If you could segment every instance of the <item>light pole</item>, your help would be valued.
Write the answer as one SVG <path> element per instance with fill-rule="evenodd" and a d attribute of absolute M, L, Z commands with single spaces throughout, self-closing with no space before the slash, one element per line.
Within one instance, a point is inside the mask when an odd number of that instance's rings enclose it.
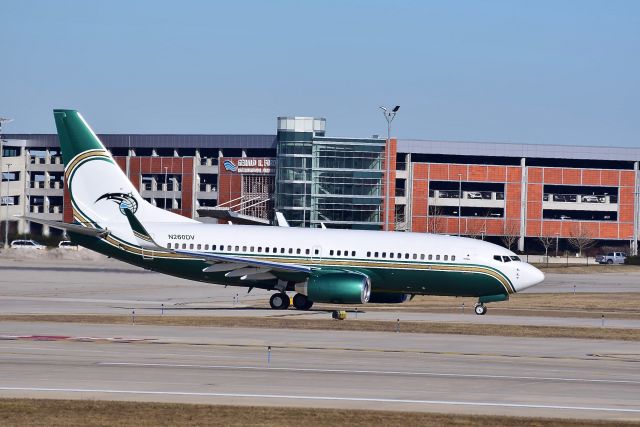
<path fill-rule="evenodd" d="M 558 248 L 559 234 L 561 233 L 555 233 L 556 237 L 556 241 L 555 254 L 556 259 L 558 255 Z"/>
<path fill-rule="evenodd" d="M 168 190 L 167 185 L 167 171 L 168 167 L 164 166 L 165 174 L 164 185 L 164 189 L 163 196 L 164 194 L 163 201 L 163 209 L 166 210 L 167 191 Z"/>
<path fill-rule="evenodd" d="M 5 232 L 4 241 L 4 247 L 5 249 L 9 247 L 8 244 L 8 239 L 9 217 L 9 171 L 12 165 L 11 163 L 7 163 L 7 193 L 5 202 L 6 210 Z"/>
<path fill-rule="evenodd" d="M 2 171 L 4 156 L 4 141 L 2 137 L 2 128 L 4 124 L 13 121 L 13 119 L 6 118 L 0 117 L 0 204 L 3 200 L 1 191 Z M 4 247 L 7 248 L 8 246 L 8 228 L 9 224 L 8 205 L 8 198 L 9 190 L 8 192 L 9 180 L 7 174 L 7 191 L 6 210 L 7 212 L 5 220 L 5 234 Z M 8 169 L 10 166 L 8 164 Z"/>
<path fill-rule="evenodd" d="M 399 105 L 396 105 L 390 112 L 386 107 L 382 106 L 378 107 L 382 110 L 384 116 L 387 121 L 387 135 L 385 151 L 386 177 L 385 206 L 385 230 L 388 231 L 389 229 L 389 206 L 390 198 L 389 194 L 390 190 L 390 173 L 391 169 L 390 164 L 390 142 L 391 124 L 395 117 L 400 107 Z"/>
<path fill-rule="evenodd" d="M 459 182 L 458 203 L 458 238 L 461 234 L 461 200 L 462 196 L 461 183 L 461 178 L 462 174 L 458 172 Z"/>

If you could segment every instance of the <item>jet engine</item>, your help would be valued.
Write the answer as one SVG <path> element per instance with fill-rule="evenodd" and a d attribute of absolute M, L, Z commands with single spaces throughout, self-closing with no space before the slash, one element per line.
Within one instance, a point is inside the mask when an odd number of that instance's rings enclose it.
<path fill-rule="evenodd" d="M 296 292 L 306 295 L 310 301 L 325 303 L 354 304 L 363 304 L 369 301 L 371 289 L 371 283 L 369 277 L 357 273 L 339 272 L 328 272 L 324 273 L 319 273 L 310 277 L 306 282 L 296 284 L 295 288 Z"/>

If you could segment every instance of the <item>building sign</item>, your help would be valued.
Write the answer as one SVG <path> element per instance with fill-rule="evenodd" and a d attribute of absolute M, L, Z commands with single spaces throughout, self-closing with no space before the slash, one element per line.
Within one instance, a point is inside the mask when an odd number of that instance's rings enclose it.
<path fill-rule="evenodd" d="M 276 164 L 276 160 L 272 158 L 261 158 L 246 157 L 242 158 L 228 158 L 222 161 L 225 170 L 233 173 L 246 174 L 275 174 Z"/>

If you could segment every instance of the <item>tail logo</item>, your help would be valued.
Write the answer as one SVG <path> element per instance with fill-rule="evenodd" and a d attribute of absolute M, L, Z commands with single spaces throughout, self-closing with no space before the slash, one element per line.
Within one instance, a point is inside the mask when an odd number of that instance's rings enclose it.
<path fill-rule="evenodd" d="M 120 212 L 125 216 L 125 209 L 129 209 L 133 213 L 137 212 L 138 207 L 138 203 L 134 198 L 132 193 L 124 194 L 126 193 L 106 193 L 96 199 L 95 203 L 101 200 L 110 200 L 117 204 L 118 204 Z"/>

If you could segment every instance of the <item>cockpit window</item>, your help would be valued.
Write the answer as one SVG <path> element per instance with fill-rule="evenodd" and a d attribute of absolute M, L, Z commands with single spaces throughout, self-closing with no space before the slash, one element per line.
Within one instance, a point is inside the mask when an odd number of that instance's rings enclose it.
<path fill-rule="evenodd" d="M 510 256 L 511 260 L 516 261 L 521 261 L 521 259 L 517 256 Z"/>
<path fill-rule="evenodd" d="M 494 260 L 496 260 L 502 262 L 502 257 L 499 255 L 495 255 L 493 256 Z"/>
<path fill-rule="evenodd" d="M 504 263 L 505 262 L 511 262 L 511 260 L 509 256 L 503 256 Z"/>

